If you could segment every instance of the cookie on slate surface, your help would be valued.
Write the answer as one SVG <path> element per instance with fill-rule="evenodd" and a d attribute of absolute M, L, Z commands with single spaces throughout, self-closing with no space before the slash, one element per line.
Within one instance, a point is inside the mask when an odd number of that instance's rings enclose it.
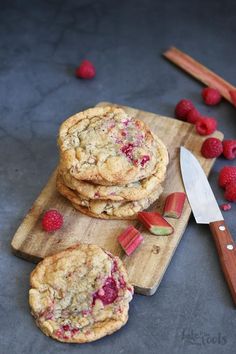
<path fill-rule="evenodd" d="M 92 108 L 68 118 L 60 127 L 58 142 L 60 149 L 60 163 L 63 169 L 69 170 L 70 174 L 77 179 L 93 181 L 95 183 L 106 185 L 119 184 L 125 184 L 139 180 L 151 175 L 155 170 L 157 162 L 157 146 L 154 138 L 150 130 L 143 121 L 137 120 L 130 117 L 123 109 L 108 106 Z"/>
<path fill-rule="evenodd" d="M 127 322 L 129 305 L 133 294 L 133 288 L 128 280 L 126 271 L 120 259 L 107 252 L 95 245 L 79 244 L 55 255 L 47 257 L 37 265 L 35 269 L 31 274 L 31 288 L 29 292 L 29 301 L 32 312 L 38 326 L 45 334 L 63 342 L 68 342 L 81 343 L 93 341 L 118 330 Z"/>
<path fill-rule="evenodd" d="M 75 208 L 88 215 L 100 218 L 109 219 L 135 219 L 138 212 L 149 207 L 155 200 L 159 197 L 163 190 L 162 186 L 160 184 L 156 190 L 146 197 L 142 199 L 134 201 L 113 201 L 109 200 L 89 199 L 83 197 L 65 185 L 60 175 L 58 173 L 56 185 L 58 191 L 65 197 L 70 200 Z"/>
<path fill-rule="evenodd" d="M 155 171 L 150 177 L 147 177 L 142 180 L 124 185 L 103 186 L 91 183 L 86 181 L 78 180 L 72 176 L 70 174 L 68 171 L 63 171 L 63 169 L 60 169 L 60 174 L 65 185 L 79 193 L 83 197 L 91 199 L 107 199 L 115 201 L 130 200 L 138 200 L 146 197 L 158 188 L 160 183 L 164 180 L 166 172 L 166 168 L 168 163 L 168 152 L 165 146 L 159 138 L 155 137 L 156 142 L 158 147 L 157 152 L 157 163 Z"/>

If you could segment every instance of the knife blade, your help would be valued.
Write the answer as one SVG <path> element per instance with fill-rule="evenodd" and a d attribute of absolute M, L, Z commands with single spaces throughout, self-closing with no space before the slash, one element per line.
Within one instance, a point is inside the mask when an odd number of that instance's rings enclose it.
<path fill-rule="evenodd" d="M 197 223 L 204 224 L 209 224 L 211 232 L 215 242 L 223 272 L 231 293 L 234 302 L 236 305 L 236 245 L 227 227 L 212 190 L 207 178 L 200 164 L 195 156 L 188 150 L 184 147 L 180 147 L 180 165 L 183 182 L 188 199 L 190 205 L 194 216 Z"/>

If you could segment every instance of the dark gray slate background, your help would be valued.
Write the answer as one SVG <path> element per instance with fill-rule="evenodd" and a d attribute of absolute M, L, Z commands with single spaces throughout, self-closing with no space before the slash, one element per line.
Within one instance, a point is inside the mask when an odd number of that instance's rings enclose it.
<path fill-rule="evenodd" d="M 187 1 L 154 1 L 76 0 L 26 1 L 1 0 L 0 5 L 0 162 L 0 200 L 1 206 L 0 221 L 0 354 L 77 353 L 152 354 L 236 353 L 236 313 L 220 270 L 213 242 L 208 227 L 195 224 L 193 217 L 156 294 L 152 297 L 136 296 L 131 304 L 129 321 L 125 328 L 113 335 L 93 343 L 79 346 L 58 343 L 44 336 L 37 328 L 30 314 L 27 300 L 29 285 L 29 275 L 34 265 L 13 256 L 10 249 L 11 237 L 57 163 L 56 137 L 59 125 L 68 116 L 104 100 L 120 103 L 169 116 L 173 115 L 175 103 L 183 97 L 192 99 L 203 114 L 215 116 L 219 122 L 219 126 L 227 138 L 236 138 L 236 109 L 224 100 L 218 107 L 209 108 L 203 104 L 200 95 L 202 85 L 173 66 L 161 57 L 161 53 L 171 45 L 182 49 L 232 83 L 236 84 L 236 1 Z M 84 57 L 93 61 L 97 69 L 97 77 L 91 81 L 80 81 L 73 76 L 74 69 Z M 209 179 L 219 202 L 223 202 L 223 194 L 217 185 L 217 175 L 222 166 L 236 163 L 218 159 Z M 235 234 L 235 205 L 232 210 L 224 215 L 233 234 Z"/>

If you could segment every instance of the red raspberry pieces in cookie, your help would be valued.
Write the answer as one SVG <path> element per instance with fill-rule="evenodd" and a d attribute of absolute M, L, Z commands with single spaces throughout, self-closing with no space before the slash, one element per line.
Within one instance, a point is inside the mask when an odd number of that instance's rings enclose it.
<path fill-rule="evenodd" d="M 236 140 L 224 140 L 223 143 L 223 154 L 226 159 L 232 160 L 236 158 Z"/>
<path fill-rule="evenodd" d="M 144 155 L 141 159 L 140 163 L 143 168 L 147 162 L 150 161 L 150 156 L 146 155 Z"/>
<path fill-rule="evenodd" d="M 224 166 L 220 171 L 218 180 L 219 186 L 225 188 L 227 184 L 228 184 L 233 181 L 236 181 L 236 166 Z"/>
<path fill-rule="evenodd" d="M 119 280 L 119 287 L 122 288 L 122 289 L 126 287 L 126 283 L 124 279 L 123 275 L 120 275 Z"/>
<path fill-rule="evenodd" d="M 79 66 L 80 67 L 77 67 L 75 71 L 75 75 L 79 78 L 86 79 L 91 79 L 95 77 L 96 73 L 96 71 L 94 65 L 88 60 L 83 60 Z"/>
<path fill-rule="evenodd" d="M 223 146 L 221 141 L 217 138 L 211 137 L 212 138 L 207 138 L 203 143 L 201 149 L 201 154 L 206 158 L 214 158 L 218 157 L 222 154 L 223 150 Z"/>
<path fill-rule="evenodd" d="M 202 90 L 202 97 L 203 99 L 206 104 L 211 106 L 216 105 L 221 101 L 222 97 L 219 91 L 216 89 L 208 87 L 207 87 Z"/>
<path fill-rule="evenodd" d="M 105 283 L 102 288 L 98 290 L 94 295 L 93 293 L 93 306 L 95 303 L 96 299 L 100 299 L 102 301 L 103 305 L 107 305 L 113 303 L 116 299 L 118 296 L 118 289 L 116 283 L 116 282 L 112 277 L 108 277 L 105 282 Z"/>
<path fill-rule="evenodd" d="M 78 334 L 79 330 L 78 328 L 73 328 L 72 327 L 71 332 L 72 338 L 77 332 Z"/>
<path fill-rule="evenodd" d="M 63 325 L 63 330 L 65 331 L 69 331 L 70 330 L 70 326 L 68 325 Z"/>
<path fill-rule="evenodd" d="M 197 121 L 201 116 L 200 112 L 195 108 L 194 108 L 189 111 L 188 112 L 186 116 L 186 119 L 188 123 L 195 124 Z"/>
<path fill-rule="evenodd" d="M 52 232 L 58 230 L 62 227 L 63 223 L 63 217 L 57 210 L 53 210 L 53 209 L 45 212 L 42 219 L 42 229 L 48 232 Z"/>
<path fill-rule="evenodd" d="M 217 128 L 217 122 L 214 118 L 208 117 L 201 117 L 196 123 L 196 131 L 201 135 L 209 135 L 213 133 Z"/>
<path fill-rule="evenodd" d="M 134 144 L 131 143 L 127 143 L 129 144 L 123 146 L 122 148 L 121 146 L 121 152 L 125 154 L 128 158 L 132 160 L 132 155 L 134 147 Z"/>
<path fill-rule="evenodd" d="M 186 120 L 187 113 L 193 109 L 194 107 L 193 103 L 189 100 L 185 99 L 183 99 L 179 101 L 175 108 L 175 114 L 176 118 L 178 118 L 182 120 Z"/>
<path fill-rule="evenodd" d="M 66 324 L 64 325 L 62 325 L 55 333 L 56 336 L 61 339 L 68 339 L 72 337 L 77 333 L 79 332 L 79 329 L 71 326 L 72 325 Z"/>
<path fill-rule="evenodd" d="M 52 319 L 54 316 L 54 309 L 52 304 L 51 306 L 49 306 L 46 310 L 41 313 L 40 312 L 40 317 L 44 317 L 46 321 L 47 320 Z"/>
<path fill-rule="evenodd" d="M 236 181 L 234 181 L 236 180 L 232 181 L 226 185 L 225 192 L 224 197 L 225 195 L 225 199 L 229 201 L 234 202 L 236 201 Z"/>

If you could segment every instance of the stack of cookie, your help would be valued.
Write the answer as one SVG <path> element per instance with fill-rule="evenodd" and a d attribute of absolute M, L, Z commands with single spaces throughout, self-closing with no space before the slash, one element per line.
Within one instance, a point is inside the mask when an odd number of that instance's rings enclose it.
<path fill-rule="evenodd" d="M 147 208 L 158 198 L 162 191 L 161 183 L 164 181 L 168 162 L 168 153 L 166 147 L 158 137 L 153 134 L 144 122 L 130 117 L 123 109 L 108 106 L 92 108 L 74 115 L 65 121 L 60 128 L 58 142 L 60 150 L 60 161 L 57 179 L 57 190 L 70 201 L 76 209 L 83 213 L 94 217 L 106 219 L 133 219 L 139 211 Z"/>

